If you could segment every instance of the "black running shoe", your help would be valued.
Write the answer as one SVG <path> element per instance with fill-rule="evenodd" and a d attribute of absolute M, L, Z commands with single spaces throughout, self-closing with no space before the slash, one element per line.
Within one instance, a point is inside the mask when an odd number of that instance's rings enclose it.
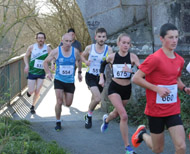
<path fill-rule="evenodd" d="M 30 97 L 31 96 L 27 90 L 27 96 Z"/>
<path fill-rule="evenodd" d="M 61 122 L 56 122 L 55 130 L 58 131 L 62 130 L 61 129 Z"/>
<path fill-rule="evenodd" d="M 89 129 L 90 128 L 92 127 L 92 117 L 90 117 L 86 114 L 84 118 L 85 118 L 85 128 Z"/>
<path fill-rule="evenodd" d="M 31 107 L 30 110 L 31 114 L 35 114 L 36 113 L 33 107 Z"/>

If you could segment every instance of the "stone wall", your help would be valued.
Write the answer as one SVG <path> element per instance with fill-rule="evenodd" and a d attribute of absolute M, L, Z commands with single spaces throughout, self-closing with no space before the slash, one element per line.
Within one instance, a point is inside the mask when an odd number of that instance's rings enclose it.
<path fill-rule="evenodd" d="M 146 0 L 76 0 L 78 4 L 83 16 L 86 23 L 92 40 L 94 40 L 94 37 L 95 29 L 99 27 L 103 27 L 107 29 L 108 35 L 111 35 L 126 28 L 127 27 L 132 25 L 137 22 L 144 20 L 145 20 L 146 16 Z"/>

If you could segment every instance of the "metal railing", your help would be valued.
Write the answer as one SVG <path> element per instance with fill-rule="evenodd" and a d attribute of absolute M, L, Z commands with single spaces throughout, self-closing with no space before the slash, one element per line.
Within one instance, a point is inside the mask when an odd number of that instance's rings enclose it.
<path fill-rule="evenodd" d="M 0 108 L 1 108 L 12 100 L 17 96 L 20 95 L 22 90 L 27 86 L 27 82 L 26 75 L 24 72 L 24 66 L 25 66 L 23 58 L 25 54 L 23 54 L 23 55 L 15 57 L 11 59 L 5 64 L 1 66 L 0 67 Z"/>

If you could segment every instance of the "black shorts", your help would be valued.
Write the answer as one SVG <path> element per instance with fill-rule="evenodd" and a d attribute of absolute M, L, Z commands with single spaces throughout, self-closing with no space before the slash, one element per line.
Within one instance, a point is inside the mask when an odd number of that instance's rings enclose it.
<path fill-rule="evenodd" d="M 75 90 L 75 86 L 74 83 L 66 83 L 55 79 L 54 82 L 54 89 L 60 89 L 64 90 L 64 92 L 72 93 L 73 94 Z"/>
<path fill-rule="evenodd" d="M 166 125 L 167 129 L 173 126 L 179 125 L 183 125 L 180 114 L 178 114 L 174 115 L 165 117 L 154 117 L 148 116 L 149 124 L 150 132 L 152 133 L 159 134 L 163 132 L 165 128 Z"/>
<path fill-rule="evenodd" d="M 109 86 L 108 91 L 108 95 L 110 95 L 114 93 L 116 93 L 120 95 L 122 100 L 126 100 L 130 99 L 131 93 L 131 88 L 132 88 L 131 84 L 127 85 L 128 86 L 123 86 L 118 84 L 112 80 Z"/>
<path fill-rule="evenodd" d="M 99 82 L 100 77 L 98 76 L 96 76 L 92 74 L 90 74 L 87 72 L 85 76 L 85 80 L 87 85 L 89 86 L 87 87 L 93 87 L 94 86 L 98 87 L 98 88 L 101 94 L 102 90 L 103 92 L 103 87 L 97 83 L 99 83 Z"/>
<path fill-rule="evenodd" d="M 27 79 L 34 80 L 41 79 L 45 79 L 45 74 L 40 75 L 36 75 L 29 73 L 28 74 Z"/>

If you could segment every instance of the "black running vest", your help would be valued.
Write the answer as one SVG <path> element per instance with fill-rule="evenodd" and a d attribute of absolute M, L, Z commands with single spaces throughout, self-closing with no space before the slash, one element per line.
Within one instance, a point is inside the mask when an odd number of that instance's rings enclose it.
<path fill-rule="evenodd" d="M 129 51 L 128 53 L 125 57 L 121 57 L 118 53 L 119 52 L 116 52 L 112 66 L 114 64 L 122 64 L 126 63 L 127 64 L 131 64 L 130 53 Z M 132 74 L 130 72 L 130 77 L 126 78 L 118 78 L 121 79 L 130 79 Z M 113 75 L 113 69 L 112 71 L 112 77 Z"/>

